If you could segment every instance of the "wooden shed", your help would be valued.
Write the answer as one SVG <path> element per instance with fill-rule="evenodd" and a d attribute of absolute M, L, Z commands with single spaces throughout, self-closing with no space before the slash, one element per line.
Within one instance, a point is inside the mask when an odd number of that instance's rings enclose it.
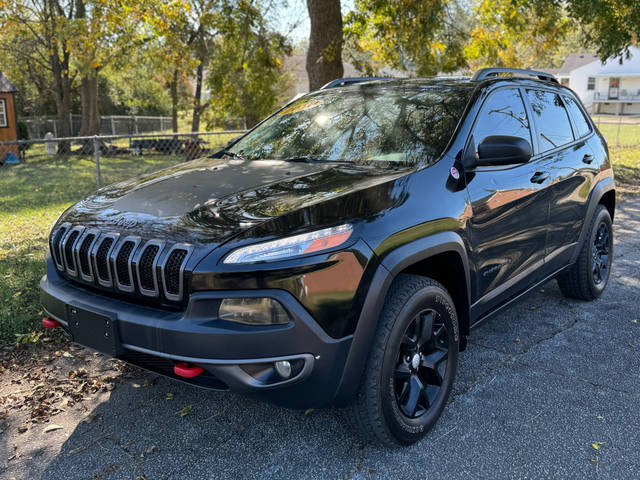
<path fill-rule="evenodd" d="M 15 107 L 14 95 L 18 90 L 8 78 L 0 71 L 0 142 L 5 141 L 13 141 L 18 140 L 18 134 L 17 117 Z M 17 159 L 18 149 L 17 145 L 5 145 L 0 147 L 0 163 L 5 162 L 7 154 L 14 154 Z"/>

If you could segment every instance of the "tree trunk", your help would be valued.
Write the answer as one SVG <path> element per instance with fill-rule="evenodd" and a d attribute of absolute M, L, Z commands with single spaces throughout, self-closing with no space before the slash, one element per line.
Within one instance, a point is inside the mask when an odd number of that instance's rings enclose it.
<path fill-rule="evenodd" d="M 57 137 L 70 137 L 72 134 L 70 122 L 71 108 L 71 81 L 69 71 L 69 55 L 66 51 L 61 58 L 52 49 L 49 59 L 52 71 L 56 105 L 57 131 Z M 62 155 L 70 153 L 70 142 L 59 142 L 57 147 L 58 153 Z"/>
<path fill-rule="evenodd" d="M 174 133 L 178 133 L 178 90 L 179 70 L 175 68 L 173 75 L 173 79 L 169 85 L 170 89 L 170 93 L 172 105 L 172 129 Z"/>
<path fill-rule="evenodd" d="M 97 69 L 81 78 L 81 86 L 82 123 L 79 134 L 81 136 L 98 135 L 100 132 L 100 122 L 98 102 L 98 72 Z"/>
<path fill-rule="evenodd" d="M 340 0 L 307 0 L 307 6 L 311 23 L 309 43 L 306 62 L 306 69 L 308 74 L 310 90 L 315 90 L 332 80 L 342 77 L 344 73 L 342 61 L 342 19 L 340 5 Z"/>
<path fill-rule="evenodd" d="M 194 96 L 193 106 L 192 125 L 191 132 L 198 132 L 200 124 L 200 118 L 202 111 L 201 101 L 202 93 L 202 87 L 204 66 L 204 62 L 201 60 L 197 67 L 196 74 L 196 86 Z"/>

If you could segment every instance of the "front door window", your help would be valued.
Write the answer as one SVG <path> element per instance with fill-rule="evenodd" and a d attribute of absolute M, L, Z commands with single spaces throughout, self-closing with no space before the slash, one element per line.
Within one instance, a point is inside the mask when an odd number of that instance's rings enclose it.
<path fill-rule="evenodd" d="M 609 87 L 608 98 L 611 99 L 618 99 L 619 97 L 619 83 L 620 79 L 616 77 L 613 77 L 609 79 Z"/>

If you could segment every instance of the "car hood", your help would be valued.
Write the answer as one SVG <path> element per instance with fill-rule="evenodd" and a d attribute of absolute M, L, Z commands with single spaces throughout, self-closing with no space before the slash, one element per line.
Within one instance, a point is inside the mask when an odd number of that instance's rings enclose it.
<path fill-rule="evenodd" d="M 114 184 L 100 190 L 67 210 L 59 221 L 150 238 L 170 238 L 176 242 L 200 243 L 204 244 L 219 243 L 247 229 L 276 217 L 393 179 L 406 174 L 406 170 L 332 163 L 297 163 L 273 160 L 246 161 L 205 158 L 181 164 L 146 176 Z"/>

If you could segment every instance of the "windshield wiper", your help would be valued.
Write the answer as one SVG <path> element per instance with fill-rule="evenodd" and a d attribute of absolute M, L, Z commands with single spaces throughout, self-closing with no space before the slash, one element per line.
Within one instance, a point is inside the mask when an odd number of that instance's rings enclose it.
<path fill-rule="evenodd" d="M 300 156 L 296 157 L 292 157 L 279 159 L 278 160 L 289 162 L 312 163 L 333 163 L 338 164 L 353 163 L 346 161 L 339 161 L 324 159 L 316 157 L 310 156 Z"/>
<path fill-rule="evenodd" d="M 228 156 L 237 159 L 244 160 L 248 160 L 240 153 L 235 153 L 225 149 L 221 151 L 220 156 Z"/>

